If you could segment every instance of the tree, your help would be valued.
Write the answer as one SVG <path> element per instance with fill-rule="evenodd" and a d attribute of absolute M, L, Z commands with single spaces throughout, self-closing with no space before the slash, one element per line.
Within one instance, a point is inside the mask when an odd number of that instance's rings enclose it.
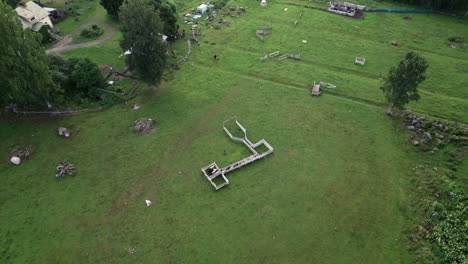
<path fill-rule="evenodd" d="M 123 0 L 100 0 L 100 4 L 105 8 L 107 12 L 113 19 L 118 20 L 118 18 L 119 10 L 123 2 Z"/>
<path fill-rule="evenodd" d="M 177 23 L 177 8 L 175 3 L 171 0 L 150 0 L 149 3 L 153 6 L 155 10 L 159 10 L 161 20 L 164 24 L 162 31 L 165 35 L 172 36 L 177 35 L 177 31 L 179 27 Z M 123 0 L 100 0 L 100 4 L 106 9 L 108 14 L 117 21 L 119 18 L 119 10 L 123 4 Z"/>
<path fill-rule="evenodd" d="M 163 33 L 168 36 L 175 36 L 177 35 L 177 31 L 179 27 L 177 23 L 177 8 L 175 4 L 172 0 L 150 0 L 151 5 L 157 10 L 159 10 L 161 20 L 164 24 L 163 29 Z"/>
<path fill-rule="evenodd" d="M 175 36 L 179 33 L 177 33 L 179 27 L 177 23 L 177 10 L 176 6 L 173 1 L 166 0 L 164 1 L 163 1 L 159 7 L 160 17 L 161 19 L 164 23 L 163 31 L 165 35 L 170 36 Z"/>
<path fill-rule="evenodd" d="M 1 45 L 0 54 L 0 104 L 17 103 L 40 104 L 44 105 L 50 103 L 53 93 L 59 89 L 53 82 L 49 74 L 48 64 L 48 60 L 41 43 L 41 35 L 28 29 L 23 30 L 22 26 L 15 11 L 3 1 L 0 1 L 0 47 Z"/>
<path fill-rule="evenodd" d="M 407 103 L 414 100 L 416 101 L 420 99 L 417 89 L 418 85 L 425 80 L 424 74 L 428 66 L 426 60 L 416 53 L 411 52 L 406 55 L 404 60 L 399 63 L 398 68 L 391 68 L 383 86 L 380 88 L 383 92 L 388 103 L 392 104 L 387 112 L 390 116 L 394 107 L 401 108 Z"/>
<path fill-rule="evenodd" d="M 149 0 L 126 0 L 122 6 L 119 16 L 121 21 L 121 30 L 123 34 L 123 39 L 120 44 L 124 51 L 131 50 L 131 55 L 127 56 L 127 64 L 132 71 L 134 70 L 139 73 L 142 79 L 152 84 L 157 84 L 160 82 L 165 64 L 165 54 L 166 48 L 162 41 L 161 31 L 163 26 L 158 11 L 153 8 Z"/>
<path fill-rule="evenodd" d="M 73 57 L 69 59 L 64 58 L 58 55 L 52 54 L 49 57 L 49 68 L 51 76 L 55 83 L 59 84 L 65 94 L 65 97 L 70 98 L 77 96 L 81 98 L 94 98 L 97 93 L 97 88 L 100 88 L 104 86 L 104 79 L 98 65 L 87 58 L 77 58 Z"/>
<path fill-rule="evenodd" d="M 5 2 L 13 8 L 16 8 L 19 2 L 19 0 L 5 0 Z"/>
<path fill-rule="evenodd" d="M 104 87 L 104 80 L 102 74 L 97 64 L 93 62 L 88 58 L 71 58 L 68 63 L 70 72 L 69 79 L 74 90 L 71 92 L 74 94 L 79 94 L 83 97 L 95 97 L 98 88 Z"/>

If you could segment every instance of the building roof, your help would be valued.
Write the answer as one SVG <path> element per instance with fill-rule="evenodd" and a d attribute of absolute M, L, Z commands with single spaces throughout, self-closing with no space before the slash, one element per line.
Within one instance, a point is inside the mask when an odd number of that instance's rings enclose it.
<path fill-rule="evenodd" d="M 46 22 L 50 21 L 48 17 L 49 16 L 49 12 L 32 1 L 25 3 L 20 3 L 16 9 L 15 9 L 19 16 L 24 28 L 32 28 L 34 31 L 44 24 L 48 24 L 52 27 L 53 25 Z M 40 26 L 35 24 L 40 23 Z"/>

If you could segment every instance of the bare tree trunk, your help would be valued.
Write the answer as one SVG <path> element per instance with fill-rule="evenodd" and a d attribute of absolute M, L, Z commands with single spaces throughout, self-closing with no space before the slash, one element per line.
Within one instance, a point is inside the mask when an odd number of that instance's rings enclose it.
<path fill-rule="evenodd" d="M 468 16 L 468 9 L 465 14 L 465 17 Z"/>
<path fill-rule="evenodd" d="M 389 110 L 388 110 L 386 114 L 389 116 L 393 115 L 392 114 L 392 111 L 394 107 L 394 103 L 392 103 Z"/>

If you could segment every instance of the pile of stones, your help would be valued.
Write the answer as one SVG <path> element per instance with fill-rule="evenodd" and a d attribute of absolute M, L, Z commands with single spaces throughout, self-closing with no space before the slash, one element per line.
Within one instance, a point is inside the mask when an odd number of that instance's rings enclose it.
<path fill-rule="evenodd" d="M 57 165 L 56 170 L 56 178 L 60 178 L 64 177 L 68 175 L 72 175 L 74 172 L 75 168 L 73 164 L 68 163 L 66 162 L 68 161 L 64 160 Z"/>
<path fill-rule="evenodd" d="M 11 150 L 11 154 L 12 156 L 10 161 L 14 164 L 17 165 L 21 164 L 22 160 L 23 160 L 31 156 L 33 152 L 33 147 L 31 146 L 27 146 L 25 147 L 17 147 Z"/>
<path fill-rule="evenodd" d="M 451 123 L 439 120 L 431 120 L 423 116 L 419 116 L 415 114 L 410 110 L 406 110 L 401 116 L 407 125 L 406 129 L 411 130 L 410 137 L 412 145 L 419 146 L 421 151 L 429 151 L 433 153 L 438 151 L 438 146 L 455 141 L 456 142 L 466 142 L 468 134 L 468 126 L 456 123 Z"/>
<path fill-rule="evenodd" d="M 156 126 L 156 122 L 154 119 L 150 118 L 144 118 L 134 121 L 134 128 L 136 133 L 140 135 L 148 135 L 156 131 L 155 124 Z"/>

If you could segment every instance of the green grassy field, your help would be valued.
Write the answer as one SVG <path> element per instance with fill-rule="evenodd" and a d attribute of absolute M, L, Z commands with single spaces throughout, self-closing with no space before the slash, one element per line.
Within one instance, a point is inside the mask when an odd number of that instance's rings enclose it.
<path fill-rule="evenodd" d="M 258 1 L 238 0 L 230 4 L 247 7 L 247 12 L 236 18 L 225 17 L 232 24 L 219 30 L 205 29 L 190 58 L 173 77 L 155 90 L 147 90 L 133 101 L 143 106 L 138 112 L 125 105 L 116 105 L 102 112 L 58 119 L 44 118 L 0 118 L 0 148 L 2 152 L 0 196 L 0 262 L 5 263 L 414 263 L 414 256 L 408 252 L 406 230 L 412 223 L 408 195 L 410 168 L 422 159 L 420 155 L 406 152 L 405 140 L 407 136 L 400 123 L 387 117 L 379 79 L 409 51 L 416 51 L 426 57 L 430 65 L 427 81 L 421 85 L 421 101 L 408 106 L 420 112 L 446 119 L 467 122 L 468 49 L 451 49 L 446 39 L 453 35 L 468 36 L 468 21 L 432 14 L 412 14 L 412 21 L 402 20 L 403 14 L 366 13 L 365 20 L 354 20 L 321 11 L 274 3 L 260 9 Z M 214 161 L 223 166 L 249 155 L 245 147 L 230 140 L 222 130 L 222 121 L 236 114 L 253 142 L 264 138 L 276 149 L 272 155 L 227 175 L 231 184 L 216 193 L 199 169 Z M 103 46 L 85 48 L 68 52 L 66 56 L 88 56 L 100 64 L 123 65 L 117 37 Z M 33 144 L 36 148 L 35 154 L 20 167 L 8 163 L 8 149 L 19 143 Z M 160 130 L 149 136 L 136 136 L 132 130 L 133 121 L 142 117 L 154 117 Z M 75 164 L 78 173 L 74 177 L 55 179 L 55 167 L 63 158 Z M 271 59 L 260 63 L 259 56 L 276 51 L 301 54 L 301 61 Z M 328 89 L 318 98 L 312 98 L 308 89 L 315 80 L 337 85 L 335 90 Z M 80 132 L 70 139 L 59 138 L 55 133 L 58 126 L 80 127 Z M 262 42 L 255 37 L 255 29 L 265 25 L 273 25 L 272 34 Z M 366 65 L 362 67 L 354 65 L 355 56 L 366 56 Z M 175 43 L 174 48 L 184 52 L 186 42 Z M 146 208 L 145 199 L 153 200 L 154 205 Z M 220 61 L 212 61 L 213 54 L 220 55 Z M 398 48 L 389 44 L 394 40 L 400 43 Z M 129 254 L 128 248 L 135 248 L 137 253 Z"/>

